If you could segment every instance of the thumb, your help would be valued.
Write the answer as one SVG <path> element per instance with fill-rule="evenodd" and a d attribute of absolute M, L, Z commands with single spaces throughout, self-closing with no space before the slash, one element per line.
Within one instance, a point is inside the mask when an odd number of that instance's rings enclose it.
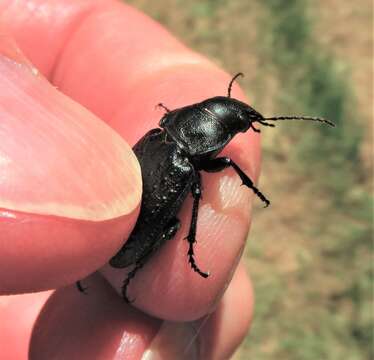
<path fill-rule="evenodd" d="M 120 247 L 135 223 L 141 195 L 141 181 L 139 165 L 130 148 L 121 137 L 88 111 L 59 92 L 41 76 L 24 57 L 9 38 L 0 34 L 0 272 L 0 294 L 5 294 L 43 290 L 74 282 L 101 267 Z"/>

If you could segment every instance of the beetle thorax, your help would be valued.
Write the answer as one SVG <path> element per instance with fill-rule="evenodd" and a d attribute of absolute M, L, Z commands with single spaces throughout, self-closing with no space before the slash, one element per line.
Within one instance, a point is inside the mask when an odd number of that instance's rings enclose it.
<path fill-rule="evenodd" d="M 160 123 L 160 125 L 175 142 L 190 156 L 207 156 L 215 154 L 221 151 L 232 138 L 239 132 L 247 131 L 249 127 L 249 123 L 248 118 L 244 110 L 247 105 L 237 100 L 225 97 L 215 97 L 202 102 L 172 111 L 166 114 Z"/>

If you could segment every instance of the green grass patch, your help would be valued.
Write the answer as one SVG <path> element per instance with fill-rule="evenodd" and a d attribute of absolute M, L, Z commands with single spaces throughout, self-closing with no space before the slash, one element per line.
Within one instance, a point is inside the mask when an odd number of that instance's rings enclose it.
<path fill-rule="evenodd" d="M 325 117 L 335 122 L 337 127 L 333 129 L 315 124 L 279 126 L 282 130 L 275 141 L 282 148 L 282 141 L 291 144 L 292 151 L 287 155 L 292 171 L 297 171 L 297 176 L 305 181 L 313 194 L 309 200 L 311 204 L 320 198 L 325 200 L 317 215 L 311 209 L 306 225 L 303 229 L 317 240 L 311 245 L 317 249 L 312 251 L 315 264 L 307 265 L 307 278 L 302 281 L 316 287 L 316 272 L 321 274 L 321 291 L 315 291 L 314 298 L 324 303 L 318 307 L 306 307 L 307 303 L 302 303 L 300 308 L 293 309 L 305 315 L 285 318 L 278 311 L 275 315 L 273 309 L 268 309 L 277 319 L 281 339 L 271 355 L 277 358 L 294 359 L 360 359 L 373 357 L 373 344 L 372 283 L 373 278 L 372 259 L 372 240 L 373 231 L 372 220 L 373 206 L 372 197 L 366 189 L 368 180 L 361 165 L 360 150 L 363 135 L 362 124 L 350 86 L 349 73 L 328 51 L 319 44 L 313 31 L 313 16 L 309 10 L 309 1 L 305 0 L 265 0 L 261 2 L 266 14 L 259 21 L 259 34 L 258 43 L 262 60 L 262 73 L 270 72 L 277 77 L 278 95 L 276 101 L 277 113 L 301 114 Z M 269 294 L 260 287 L 256 288 L 258 301 L 266 304 Z M 333 277 L 332 285 L 325 281 L 324 273 Z M 257 314 L 257 321 L 262 321 L 264 309 Z M 299 287 L 308 293 L 309 289 L 300 282 Z M 312 327 L 313 319 L 318 319 Z M 273 149 L 275 154 L 280 150 Z"/>

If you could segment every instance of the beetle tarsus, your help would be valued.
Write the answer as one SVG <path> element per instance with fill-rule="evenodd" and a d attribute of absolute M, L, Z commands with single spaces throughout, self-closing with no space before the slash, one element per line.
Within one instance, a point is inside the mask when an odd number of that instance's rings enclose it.
<path fill-rule="evenodd" d="M 128 304 L 134 303 L 135 299 L 130 300 L 127 296 L 127 289 L 129 285 L 132 278 L 134 278 L 135 275 L 140 268 L 144 265 L 145 261 L 141 261 L 137 263 L 136 263 L 134 268 L 128 273 L 126 278 L 123 284 L 122 289 L 122 294 L 124 301 Z"/>
<path fill-rule="evenodd" d="M 265 203 L 265 208 L 269 206 L 270 202 L 260 191 L 253 183 L 253 181 L 241 170 L 239 166 L 230 159 L 230 164 L 240 177 L 244 185 L 251 189 L 255 194 L 257 196 Z"/>
<path fill-rule="evenodd" d="M 193 244 L 197 241 L 193 239 L 190 240 L 187 236 L 187 240 L 189 241 L 189 247 L 188 256 L 189 260 L 188 260 L 191 267 L 191 268 L 201 276 L 206 279 L 209 275 L 209 273 L 206 273 L 200 270 L 197 265 L 195 261 L 193 248 Z"/>
<path fill-rule="evenodd" d="M 77 289 L 82 293 L 85 294 L 87 294 L 86 289 L 87 291 L 87 287 L 83 287 L 82 283 L 80 282 L 82 281 L 77 281 L 76 284 Z"/>
<path fill-rule="evenodd" d="M 206 279 L 210 274 L 204 272 L 199 269 L 197 265 L 194 257 L 194 253 L 193 246 L 196 241 L 196 234 L 199 203 L 202 196 L 201 183 L 200 175 L 197 171 L 194 183 L 192 184 L 191 191 L 194 200 L 193 205 L 191 218 L 191 222 L 188 236 L 186 238 L 189 243 L 188 257 L 188 261 L 190 264 L 192 269 L 200 275 Z"/>

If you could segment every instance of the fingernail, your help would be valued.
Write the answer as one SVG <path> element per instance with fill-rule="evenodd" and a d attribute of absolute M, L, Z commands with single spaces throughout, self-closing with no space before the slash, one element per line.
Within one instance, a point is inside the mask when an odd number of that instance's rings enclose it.
<path fill-rule="evenodd" d="M 157 334 L 151 343 L 149 348 L 143 355 L 142 360 L 172 360 L 176 359 L 183 360 L 195 360 L 199 359 L 199 334 L 194 327 L 194 323 L 183 323 L 167 322 L 165 321 Z"/>
<path fill-rule="evenodd" d="M 0 116 L 1 122 L 0 133 L 1 137 L 0 150 L 0 208 L 42 215 L 46 214 L 91 221 L 104 221 L 131 214 L 138 205 L 141 197 L 141 183 L 140 168 L 136 158 L 131 149 L 118 134 L 84 108 L 56 90 L 44 77 L 36 76 L 33 70 L 29 71 L 29 66 L 0 54 Z"/>

